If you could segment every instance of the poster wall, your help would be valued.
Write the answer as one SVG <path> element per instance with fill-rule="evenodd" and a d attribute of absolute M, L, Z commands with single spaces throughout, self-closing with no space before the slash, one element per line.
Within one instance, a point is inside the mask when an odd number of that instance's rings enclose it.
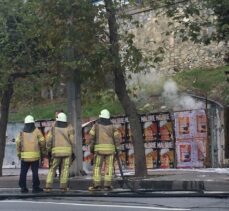
<path fill-rule="evenodd" d="M 149 114 L 145 115 L 141 115 L 141 123 L 144 141 L 147 169 L 160 168 L 174 168 L 175 166 L 174 162 L 175 148 L 174 140 L 173 127 L 171 117 L 167 111 L 163 113 Z M 132 136 L 129 122 L 127 116 L 118 116 L 111 119 L 113 124 L 117 128 L 121 135 L 121 139 L 119 147 L 119 156 L 122 166 L 123 170 L 134 170 L 134 149 L 132 140 Z M 83 141 L 84 167 L 85 171 L 91 171 L 93 162 L 93 155 L 90 151 L 89 140 L 88 142 L 90 128 L 93 126 L 94 122 L 92 122 L 83 127 Z M 117 162 L 115 162 L 115 170 L 118 170 Z"/>
<path fill-rule="evenodd" d="M 206 156 L 207 131 L 207 118 L 205 110 L 193 110 L 191 111 L 175 112 L 174 115 L 175 125 L 176 147 L 177 167 L 180 168 L 204 167 L 204 160 Z"/>
<path fill-rule="evenodd" d="M 36 127 L 40 129 L 45 138 L 47 137 L 48 133 L 51 129 L 52 127 L 55 123 L 55 121 L 53 120 L 44 120 L 40 121 L 36 121 L 35 126 L 36 124 Z M 43 158 L 43 159 L 41 163 L 41 166 L 39 167 L 44 168 L 49 168 L 49 162 L 50 162 L 48 157 L 47 157 Z"/>
<path fill-rule="evenodd" d="M 146 163 L 148 169 L 161 168 L 187 168 L 204 167 L 204 160 L 206 156 L 207 130 L 207 117 L 204 110 L 193 110 L 189 111 L 175 112 L 172 118 L 169 112 L 148 114 L 140 116 L 145 149 Z M 119 155 L 123 170 L 134 170 L 134 150 L 131 131 L 129 122 L 127 116 L 118 116 L 111 119 L 114 125 L 120 133 L 122 138 L 121 137 L 119 148 Z M 89 132 L 95 122 L 94 120 L 83 125 L 82 129 L 83 139 L 83 167 L 86 172 L 91 172 L 93 168 L 93 160 L 94 156 L 90 149 L 89 138 L 90 140 Z M 45 136 L 53 125 L 53 121 L 41 121 L 36 123 L 36 126 L 40 128 Z M 48 169 L 48 161 L 47 159 L 43 161 L 43 167 Z M 118 166 L 115 162 L 115 169 L 118 170 Z"/>
<path fill-rule="evenodd" d="M 161 168 L 187 168 L 204 167 L 204 162 L 206 155 L 206 147 L 208 135 L 207 126 L 207 118 L 205 110 L 193 110 L 191 111 L 185 111 L 175 112 L 172 116 L 169 112 L 146 114 L 140 116 L 140 117 L 145 149 L 146 163 L 148 169 Z M 111 119 L 115 127 L 117 128 L 121 135 L 119 150 L 119 155 L 123 170 L 134 170 L 134 150 L 132 136 L 129 122 L 127 116 L 118 116 Z M 83 167 L 86 172 L 91 172 L 93 168 L 93 162 L 94 154 L 90 152 L 91 147 L 89 143 L 90 135 L 89 137 L 89 132 L 95 122 L 96 121 L 91 121 L 82 125 L 83 145 L 82 149 L 83 151 Z M 44 120 L 36 122 L 36 126 L 42 131 L 45 136 L 54 124 L 54 120 Z M 42 162 L 42 168 L 48 168 L 49 165 L 47 157 Z M 9 159 L 5 159 L 4 164 L 5 166 L 13 162 Z M 119 169 L 116 162 L 115 169 Z M 12 141 L 15 137 L 11 137 Z"/>

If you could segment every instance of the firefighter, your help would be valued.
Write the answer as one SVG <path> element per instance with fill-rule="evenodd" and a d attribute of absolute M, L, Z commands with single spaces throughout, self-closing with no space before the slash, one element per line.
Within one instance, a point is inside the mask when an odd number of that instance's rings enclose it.
<path fill-rule="evenodd" d="M 33 116 L 29 115 L 25 117 L 24 122 L 25 123 L 24 128 L 17 137 L 16 140 L 16 147 L 17 155 L 21 161 L 21 168 L 19 181 L 19 185 L 21 189 L 21 193 L 28 193 L 29 191 L 27 187 L 26 182 L 27 173 L 30 167 L 31 167 L 33 180 L 33 188 L 32 192 L 34 193 L 38 193 L 43 191 L 43 190 L 40 186 L 40 182 L 38 173 L 39 163 L 41 156 L 45 154 L 45 141 L 44 137 L 39 129 L 35 127 L 35 122 Z"/>
<path fill-rule="evenodd" d="M 51 165 L 51 161 L 52 155 L 51 150 L 48 154 L 48 156 L 49 168 Z M 59 113 L 63 113 L 64 112 L 62 108 L 61 110 L 56 110 L 55 113 L 55 119 L 56 119 Z M 60 180 L 61 168 L 61 162 L 58 167 L 58 174 Z M 57 171 L 55 174 L 55 177 L 57 177 Z M 56 120 L 53 124 L 54 127 L 56 122 Z"/>
<path fill-rule="evenodd" d="M 53 179 L 55 175 L 56 171 L 56 170 L 61 163 L 60 187 L 62 192 L 66 192 L 68 189 L 69 168 L 71 164 L 72 160 L 72 158 L 76 156 L 73 154 L 75 134 L 73 127 L 67 122 L 67 117 L 65 113 L 61 112 L 57 114 L 55 125 L 52 127 L 47 136 L 47 145 L 46 145 L 48 153 L 52 152 L 51 153 L 51 164 L 46 181 L 46 186 L 45 191 L 47 192 L 51 192 L 52 190 Z"/>
<path fill-rule="evenodd" d="M 94 159 L 93 178 L 93 185 L 88 188 L 89 191 L 98 191 L 102 189 L 102 181 L 101 174 L 103 163 L 105 163 L 104 178 L 104 182 L 103 187 L 105 191 L 111 191 L 112 189 L 112 184 L 113 168 L 115 151 L 115 147 L 114 143 L 119 144 L 120 136 L 119 132 L 118 131 L 113 125 L 110 119 L 110 112 L 106 109 L 105 109 L 100 112 L 99 119 L 93 126 L 89 133 L 91 136 L 91 145 L 93 145 L 95 155 Z"/>

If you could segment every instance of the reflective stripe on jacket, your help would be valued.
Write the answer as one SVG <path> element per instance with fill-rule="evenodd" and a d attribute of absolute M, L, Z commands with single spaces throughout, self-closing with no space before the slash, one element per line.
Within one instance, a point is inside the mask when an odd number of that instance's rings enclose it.
<path fill-rule="evenodd" d="M 49 133 L 47 139 L 47 146 L 48 150 L 52 152 L 52 156 L 55 157 L 67 157 L 71 156 L 73 151 L 74 135 L 74 131 L 72 127 L 73 126 L 69 126 L 65 128 L 55 127 L 53 127 Z"/>
<path fill-rule="evenodd" d="M 45 150 L 45 140 L 42 134 L 39 129 L 36 128 L 33 132 L 29 133 L 25 132 L 20 132 L 20 134 L 17 138 L 16 141 L 17 151 L 17 155 L 20 156 L 21 159 L 25 161 L 35 161 L 40 159 L 41 155 L 41 149 L 43 153 Z"/>
<path fill-rule="evenodd" d="M 115 148 L 114 144 L 96 144 L 95 147 L 94 151 L 110 151 L 115 152 Z"/>
<path fill-rule="evenodd" d="M 95 123 L 89 133 L 95 140 L 94 144 L 95 146 L 94 151 L 99 153 L 102 154 L 113 154 L 115 153 L 115 149 L 114 140 L 117 144 L 117 137 L 119 141 L 119 133 L 114 127 L 112 124 L 106 125 Z"/>

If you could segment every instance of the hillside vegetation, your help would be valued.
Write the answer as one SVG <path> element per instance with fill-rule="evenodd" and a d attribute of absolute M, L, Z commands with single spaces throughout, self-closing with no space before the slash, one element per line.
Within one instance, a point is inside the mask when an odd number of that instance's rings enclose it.
<path fill-rule="evenodd" d="M 218 101 L 222 104 L 225 105 L 229 104 L 229 82 L 226 81 L 226 76 L 224 72 L 225 70 L 229 70 L 228 66 L 214 69 L 197 69 L 189 70 L 177 73 L 172 77 L 174 81 L 176 81 L 178 85 L 179 91 L 183 92 L 187 92 L 193 94 L 206 97 L 206 96 L 210 99 Z M 67 105 L 65 99 L 38 103 L 34 105 L 22 105 L 13 112 L 10 113 L 9 121 L 23 121 L 24 117 L 28 114 L 32 114 L 36 119 L 53 119 L 54 117 L 55 110 L 64 109 L 62 110 L 67 111 Z M 106 108 L 110 110 L 113 115 L 123 115 L 123 110 L 119 102 L 113 98 L 107 96 L 96 100 L 92 101 L 94 102 L 83 103 L 82 107 L 83 115 L 82 113 L 84 119 L 87 119 L 91 117 L 98 117 L 100 110 Z M 159 96 L 163 89 L 162 85 L 160 88 L 155 87 L 151 88 L 149 84 L 149 87 L 144 89 L 145 90 L 144 97 L 140 96 L 135 97 L 135 101 L 137 104 L 139 112 L 154 112 L 156 108 L 153 104 L 156 100 L 149 97 L 154 94 Z M 160 106 L 158 106 L 157 111 Z"/>
<path fill-rule="evenodd" d="M 207 97 L 213 100 L 219 101 L 221 104 L 225 105 L 229 104 L 229 83 L 226 79 L 225 70 L 229 70 L 229 66 L 224 66 L 226 67 L 222 67 L 214 69 L 195 69 L 182 72 L 179 73 L 175 75 L 174 79 L 179 85 L 181 90 L 186 91 L 190 93 L 202 96 Z"/>
<path fill-rule="evenodd" d="M 58 101 L 53 100 L 55 101 L 52 101 L 34 105 L 20 106 L 22 107 L 18 108 L 17 112 L 11 112 L 9 117 L 9 121 L 14 122 L 19 121 L 23 121 L 24 117 L 29 114 L 33 115 L 34 116 L 36 120 L 51 119 L 53 119 L 56 110 L 60 110 L 63 109 L 65 113 L 66 111 L 67 113 L 67 104 L 64 100 Z M 93 117 L 98 117 L 99 114 L 101 109 L 108 108 L 111 112 L 113 115 L 117 115 L 121 113 L 123 113 L 122 110 L 121 105 L 117 102 L 110 100 L 106 101 L 102 100 L 96 100 L 92 103 L 90 103 L 82 105 L 83 117 L 83 119 L 87 119 Z"/>

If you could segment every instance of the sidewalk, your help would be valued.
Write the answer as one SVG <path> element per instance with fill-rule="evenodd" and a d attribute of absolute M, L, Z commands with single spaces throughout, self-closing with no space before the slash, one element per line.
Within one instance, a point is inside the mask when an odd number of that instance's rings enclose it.
<path fill-rule="evenodd" d="M 175 192 L 189 191 L 200 192 L 223 193 L 229 195 L 229 168 L 220 168 L 216 169 L 158 169 L 150 170 L 146 178 L 134 178 L 129 175 L 125 177 L 128 178 L 128 185 L 124 184 L 120 176 L 118 175 L 114 177 L 113 183 L 114 191 L 118 192 L 123 191 L 127 191 L 132 192 L 134 189 L 136 192 L 141 191 L 161 192 L 163 191 L 172 192 L 177 191 Z M 3 169 L 3 175 L 0 179 L 0 196 L 8 195 L 7 196 L 18 194 L 21 192 L 18 186 L 18 181 L 20 169 Z M 92 179 L 92 175 L 85 176 L 77 176 L 69 179 L 70 185 L 70 189 L 69 193 L 75 193 L 85 194 L 88 187 L 91 183 Z M 41 186 L 44 187 L 48 169 L 40 169 L 39 172 L 41 182 Z M 30 190 L 32 186 L 31 181 L 31 171 L 29 170 L 27 179 L 28 183 L 28 187 Z M 59 186 L 58 176 L 55 180 L 53 188 L 58 192 Z"/>

